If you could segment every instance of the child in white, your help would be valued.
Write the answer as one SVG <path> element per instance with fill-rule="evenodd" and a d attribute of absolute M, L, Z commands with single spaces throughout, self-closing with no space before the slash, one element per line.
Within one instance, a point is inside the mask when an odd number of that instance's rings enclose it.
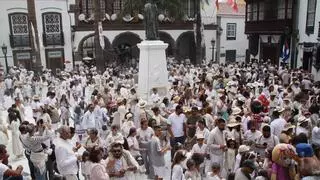
<path fill-rule="evenodd" d="M 208 157 L 207 156 L 207 144 L 204 144 L 204 138 L 203 134 L 198 134 L 196 135 L 197 139 L 197 144 L 195 144 L 192 148 L 190 152 L 192 153 L 190 154 L 194 154 L 195 153 L 203 155 L 205 157 Z M 205 159 L 204 164 L 203 162 L 200 166 L 200 172 L 202 177 L 204 177 L 206 172 L 207 172 L 210 171 L 205 168 L 211 165 L 209 165 L 211 161 L 206 158 Z"/>

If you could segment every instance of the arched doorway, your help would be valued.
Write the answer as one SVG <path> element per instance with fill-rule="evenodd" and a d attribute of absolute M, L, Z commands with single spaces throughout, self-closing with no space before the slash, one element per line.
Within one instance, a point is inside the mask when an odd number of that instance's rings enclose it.
<path fill-rule="evenodd" d="M 86 64 L 91 65 L 95 64 L 95 56 L 96 58 L 95 51 L 95 42 L 94 33 L 93 33 L 84 37 L 79 43 L 78 52 L 78 56 L 82 61 L 84 60 Z M 104 35 L 105 47 L 103 51 L 103 56 L 105 60 L 110 60 L 113 55 L 113 53 L 110 41 Z"/>
<path fill-rule="evenodd" d="M 135 66 L 139 57 L 139 49 L 137 46 L 137 44 L 141 42 L 141 38 L 137 34 L 130 32 L 125 32 L 116 36 L 112 43 L 112 47 L 113 47 L 119 59 L 121 65 L 124 65 Z"/>
<path fill-rule="evenodd" d="M 175 55 L 175 41 L 171 36 L 171 35 L 166 32 L 160 31 L 159 34 L 160 40 L 166 43 L 168 43 L 168 48 L 166 50 L 166 55 L 167 57 L 171 57 Z"/>
<path fill-rule="evenodd" d="M 190 59 L 191 63 L 195 64 L 196 60 L 196 48 L 195 39 L 193 31 L 189 31 L 182 33 L 178 38 L 176 42 L 177 46 L 177 58 L 180 60 Z"/>

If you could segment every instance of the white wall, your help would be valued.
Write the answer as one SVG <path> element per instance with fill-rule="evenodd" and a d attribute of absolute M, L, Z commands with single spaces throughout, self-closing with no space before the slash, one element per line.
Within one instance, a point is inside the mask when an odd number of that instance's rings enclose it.
<path fill-rule="evenodd" d="M 216 24 L 216 17 L 217 11 L 215 3 L 215 0 L 209 0 L 209 4 L 205 4 L 205 2 L 202 6 L 201 14 L 202 20 L 202 22 L 205 24 Z"/>
<path fill-rule="evenodd" d="M 309 35 L 307 35 L 305 31 L 306 27 L 307 13 L 308 1 L 306 0 L 300 0 L 298 1 L 299 11 L 298 27 L 299 31 L 299 43 L 301 44 L 305 42 L 310 43 L 317 43 L 319 25 L 320 17 L 320 3 L 318 0 L 317 3 L 315 20 L 314 33 Z M 302 66 L 303 62 L 302 63 L 303 57 L 303 45 L 299 45 L 298 47 L 297 66 L 298 67 Z M 315 77 L 315 80 L 320 80 L 320 72 L 317 72 L 315 68 L 313 66 L 312 68 L 312 72 Z"/>
<path fill-rule="evenodd" d="M 37 0 L 36 3 L 36 9 L 37 23 L 39 35 L 40 43 L 40 47 L 41 63 L 45 68 L 46 66 L 45 49 L 62 48 L 64 48 L 64 55 L 65 55 L 64 59 L 73 62 L 72 54 L 71 33 L 70 18 L 68 12 L 68 5 L 67 0 Z M 42 14 L 47 12 L 56 12 L 61 13 L 62 19 L 62 28 L 64 35 L 64 42 L 65 42 L 64 46 L 57 46 L 43 47 L 42 44 L 42 35 L 43 31 L 42 20 Z"/>
<path fill-rule="evenodd" d="M 248 47 L 248 41 L 247 37 L 244 32 L 245 30 L 245 16 L 240 16 L 224 15 L 220 15 L 222 16 L 221 21 L 221 26 L 223 30 L 221 36 L 221 48 L 220 52 L 225 54 L 226 50 L 236 50 L 236 62 L 245 61 L 246 50 Z M 227 24 L 228 23 L 236 23 L 236 40 L 227 40 L 226 32 Z M 220 60 L 221 63 L 225 63 L 225 57 L 221 57 Z"/>
<path fill-rule="evenodd" d="M 8 65 L 11 66 L 14 64 L 12 54 L 12 50 L 10 46 L 10 41 L 9 37 L 10 31 L 10 27 L 8 14 L 12 13 L 17 12 L 27 13 L 27 4 L 26 0 L 1 0 L 0 3 L 0 25 L 1 29 L 0 38 L 0 45 L 1 47 L 4 43 L 6 45 L 8 49 L 7 54 L 8 58 Z M 0 50 L 0 62 L 4 67 L 5 70 L 5 60 L 3 56 L 2 50 Z"/>

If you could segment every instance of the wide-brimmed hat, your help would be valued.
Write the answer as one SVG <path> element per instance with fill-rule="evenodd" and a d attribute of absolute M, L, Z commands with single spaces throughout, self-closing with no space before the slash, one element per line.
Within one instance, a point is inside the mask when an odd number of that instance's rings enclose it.
<path fill-rule="evenodd" d="M 34 95 L 33 98 L 33 100 L 40 100 L 40 97 L 38 95 Z"/>
<path fill-rule="evenodd" d="M 295 126 L 290 123 L 286 123 L 284 126 L 283 131 L 287 131 L 292 128 L 295 128 Z"/>
<path fill-rule="evenodd" d="M 239 154 L 240 153 L 247 152 L 250 150 L 250 147 L 246 145 L 240 145 L 238 149 Z"/>
<path fill-rule="evenodd" d="M 234 119 L 233 119 L 229 120 L 229 121 L 227 125 L 229 127 L 235 127 L 242 124 L 239 123 L 239 122 Z"/>
<path fill-rule="evenodd" d="M 232 115 L 239 115 L 242 111 L 239 107 L 236 107 L 232 108 Z"/>
<path fill-rule="evenodd" d="M 180 101 L 180 97 L 179 96 L 175 96 L 173 99 L 174 102 L 177 103 Z"/>
<path fill-rule="evenodd" d="M 199 139 L 204 139 L 204 135 L 202 133 L 198 133 L 197 135 L 196 133 L 196 138 Z"/>
<path fill-rule="evenodd" d="M 147 105 L 147 102 L 143 100 L 140 100 L 138 104 L 138 107 L 143 108 Z"/>
<path fill-rule="evenodd" d="M 284 111 L 285 109 L 283 107 L 277 106 L 274 111 L 276 111 L 280 113 Z"/>
<path fill-rule="evenodd" d="M 298 125 L 300 125 L 305 122 L 308 122 L 309 120 L 310 119 L 305 117 L 305 116 L 302 116 L 298 117 Z"/>
<path fill-rule="evenodd" d="M 270 96 L 276 96 L 277 94 L 277 92 L 273 91 L 270 93 Z"/>

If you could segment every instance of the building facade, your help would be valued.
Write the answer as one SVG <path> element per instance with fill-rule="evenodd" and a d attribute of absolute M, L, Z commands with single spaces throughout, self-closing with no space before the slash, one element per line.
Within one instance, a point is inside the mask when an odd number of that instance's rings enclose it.
<path fill-rule="evenodd" d="M 73 57 L 72 53 L 71 34 L 71 29 L 70 20 L 68 12 L 68 0 L 4 0 L 0 2 L 0 20 L 2 28 L 2 32 L 0 35 L 0 43 L 6 45 L 8 49 L 8 66 L 23 66 L 28 69 L 41 68 L 40 66 L 54 70 L 72 66 L 72 61 Z M 1 58 L 1 64 L 5 64 L 4 58 Z"/>
<path fill-rule="evenodd" d="M 315 75 L 315 80 L 320 80 L 320 59 L 319 55 L 320 51 L 319 45 L 320 47 L 320 29 L 319 25 L 320 21 L 320 1 L 314 0 L 307 0 L 305 1 L 301 0 L 297 0 L 298 10 L 298 21 L 297 25 L 298 35 L 298 40 L 296 46 L 297 52 L 296 67 L 301 67 L 305 70 L 311 72 Z"/>
<path fill-rule="evenodd" d="M 102 51 L 104 61 L 104 65 L 120 64 L 125 65 L 135 65 L 139 57 L 139 50 L 136 45 L 145 39 L 145 33 L 143 21 L 144 17 L 143 9 L 135 8 L 140 1 L 110 0 L 100 0 L 99 3 L 101 13 L 100 20 L 102 24 L 104 43 L 105 45 Z M 159 7 L 159 14 L 158 18 L 159 26 L 159 35 L 161 40 L 169 44 L 166 53 L 168 57 L 173 57 L 179 60 L 191 59 L 192 64 L 196 62 L 195 26 L 196 0 L 184 0 L 183 7 L 176 11 L 181 11 L 182 17 L 171 16 L 172 12 L 168 10 L 164 10 Z M 75 0 L 69 3 L 73 29 L 73 50 L 75 59 L 75 63 L 80 62 L 84 59 L 87 60 L 95 60 L 97 52 L 95 40 L 95 17 L 92 4 L 93 0 Z M 203 41 L 203 46 L 204 58 L 208 60 L 212 60 L 212 46 L 211 42 L 215 37 L 215 32 L 216 26 L 215 22 L 216 12 L 214 2 L 210 2 L 210 4 L 203 4 L 201 9 L 203 28 L 202 27 Z"/>
<path fill-rule="evenodd" d="M 220 3 L 219 8 L 219 12 L 218 10 L 217 16 L 221 18 L 221 26 L 222 30 L 220 40 L 221 38 L 220 57 L 220 63 L 227 64 L 225 63 L 240 62 L 244 62 L 246 57 L 246 53 L 248 46 L 248 38 L 244 35 L 245 25 L 245 5 L 244 1 L 238 1 L 238 10 L 237 12 L 232 9 L 229 4 L 225 3 Z"/>
<path fill-rule="evenodd" d="M 294 0 L 246 0 L 246 9 L 245 28 L 245 32 L 248 36 L 249 42 L 249 53 L 251 57 L 259 60 L 270 61 L 274 64 L 278 65 L 282 62 L 288 64 L 292 63 L 290 55 L 284 59 L 281 56 L 284 43 L 287 45 L 287 48 L 292 49 L 292 39 L 294 39 L 294 35 L 293 28 L 295 21 L 295 17 L 294 15 L 296 10 L 294 4 Z"/>

